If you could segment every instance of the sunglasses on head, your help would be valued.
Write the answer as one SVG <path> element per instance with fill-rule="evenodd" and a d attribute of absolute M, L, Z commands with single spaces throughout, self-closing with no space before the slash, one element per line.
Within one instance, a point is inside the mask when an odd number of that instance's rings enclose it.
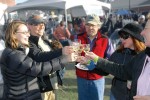
<path fill-rule="evenodd" d="M 128 39 L 130 36 L 130 34 L 128 33 L 123 33 L 119 34 L 120 38 L 124 39 Z"/>

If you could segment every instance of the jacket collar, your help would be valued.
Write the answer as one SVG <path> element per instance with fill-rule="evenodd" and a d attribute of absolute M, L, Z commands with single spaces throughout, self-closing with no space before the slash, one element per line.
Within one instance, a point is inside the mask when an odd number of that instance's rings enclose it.
<path fill-rule="evenodd" d="M 34 36 L 32 34 L 29 38 L 29 40 L 35 43 L 38 43 L 39 39 L 39 37 L 38 36 Z"/>
<path fill-rule="evenodd" d="M 81 35 L 78 35 L 79 39 L 81 39 L 82 43 L 83 44 L 87 44 L 88 42 L 88 37 L 87 33 L 85 33 Z M 98 31 L 97 33 L 96 40 L 100 39 L 102 36 L 100 32 Z"/>
<path fill-rule="evenodd" d="M 136 55 L 137 54 L 136 51 L 129 48 L 125 48 L 122 52 L 126 54 Z"/>

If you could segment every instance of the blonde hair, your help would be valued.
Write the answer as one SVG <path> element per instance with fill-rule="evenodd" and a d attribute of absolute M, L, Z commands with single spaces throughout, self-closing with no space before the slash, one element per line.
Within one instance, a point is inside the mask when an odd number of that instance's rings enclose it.
<path fill-rule="evenodd" d="M 15 35 L 17 31 L 19 26 L 23 24 L 26 25 L 24 22 L 20 21 L 12 21 L 12 22 L 8 24 L 5 35 L 5 43 L 6 47 L 8 47 L 14 49 L 18 48 L 19 47 L 19 43 L 16 37 L 15 36 Z"/>

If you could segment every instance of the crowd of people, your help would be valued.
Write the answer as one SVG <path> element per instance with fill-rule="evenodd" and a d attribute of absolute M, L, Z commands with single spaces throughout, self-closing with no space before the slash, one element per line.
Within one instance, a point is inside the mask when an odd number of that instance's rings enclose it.
<path fill-rule="evenodd" d="M 115 24 L 113 24 L 112 15 L 109 16 L 108 19 L 102 21 L 99 16 L 93 14 L 80 19 L 80 21 L 75 20 L 72 22 L 68 21 L 67 28 L 64 19 L 58 24 L 54 23 L 51 18 L 47 24 L 42 17 L 38 15 L 32 15 L 28 18 L 26 22 L 20 20 L 16 20 L 9 22 L 4 32 L 4 37 L 1 33 L 0 38 L 0 60 L 1 74 L 0 81 L 2 80 L 2 83 L 0 82 L 0 100 L 57 100 L 57 89 L 59 89 L 59 85 L 63 85 L 63 76 L 65 69 L 66 64 L 71 62 L 80 63 L 79 66 L 83 65 L 87 68 L 86 70 L 76 67 L 77 84 L 78 100 L 104 100 L 105 80 L 105 76 L 109 75 L 113 76 L 111 89 L 110 96 L 110 100 L 150 100 L 150 84 L 148 76 L 149 76 L 149 61 L 150 43 L 149 41 L 150 35 L 148 34 L 150 30 L 150 14 L 147 18 L 147 24 L 145 15 L 139 16 L 138 22 L 133 20 L 124 24 L 122 16 L 119 16 Z M 80 44 L 90 44 L 90 50 L 86 52 L 82 51 L 81 54 L 76 54 L 74 48 L 70 43 L 70 41 L 74 41 L 76 39 L 80 40 Z M 113 37 L 117 39 L 113 40 Z"/>

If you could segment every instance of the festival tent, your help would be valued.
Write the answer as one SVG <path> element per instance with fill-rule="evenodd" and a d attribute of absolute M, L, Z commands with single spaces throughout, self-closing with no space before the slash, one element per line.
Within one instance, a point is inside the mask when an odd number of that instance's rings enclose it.
<path fill-rule="evenodd" d="M 18 10 L 29 9 L 63 9 L 65 11 L 69 9 L 74 16 L 78 14 L 79 15 L 85 15 L 89 14 L 86 12 L 92 9 L 93 9 L 93 11 L 97 9 L 97 11 L 98 13 L 98 10 L 102 10 L 102 6 L 103 6 L 109 9 L 111 8 L 111 5 L 110 4 L 95 0 L 88 0 L 90 1 L 84 0 L 30 0 L 24 3 L 21 3 L 21 4 L 10 7 L 8 7 L 7 11 L 10 12 Z M 77 14 L 75 13 L 78 12 Z"/>
<path fill-rule="evenodd" d="M 103 6 L 108 8 L 109 10 L 111 7 L 111 5 L 100 1 L 94 0 L 87 0 L 89 1 L 85 0 L 30 0 L 24 3 L 21 3 L 21 4 L 10 7 L 7 8 L 7 12 L 11 12 L 19 10 L 32 9 L 36 9 L 34 10 L 41 9 L 53 9 L 64 10 L 65 18 L 68 18 L 67 17 L 67 10 L 70 10 L 72 15 L 75 15 L 72 17 L 78 17 L 79 15 L 81 16 L 85 16 L 87 15 L 86 11 L 88 11 L 95 6 L 98 8 L 96 9 L 102 10 L 101 7 Z M 82 8 L 80 10 L 79 8 L 75 10 L 72 8 L 76 8 L 78 7 Z M 67 19 L 66 19 L 66 23 L 67 23 Z M 79 13 L 74 13 L 77 12 Z"/>
<path fill-rule="evenodd" d="M 86 16 L 87 15 L 91 14 L 95 14 L 99 16 L 103 16 L 104 15 L 104 11 L 102 7 L 100 6 L 96 6 L 86 5 L 82 5 L 84 6 L 80 6 L 71 8 L 68 10 L 66 11 L 69 13 L 74 17 Z"/>

